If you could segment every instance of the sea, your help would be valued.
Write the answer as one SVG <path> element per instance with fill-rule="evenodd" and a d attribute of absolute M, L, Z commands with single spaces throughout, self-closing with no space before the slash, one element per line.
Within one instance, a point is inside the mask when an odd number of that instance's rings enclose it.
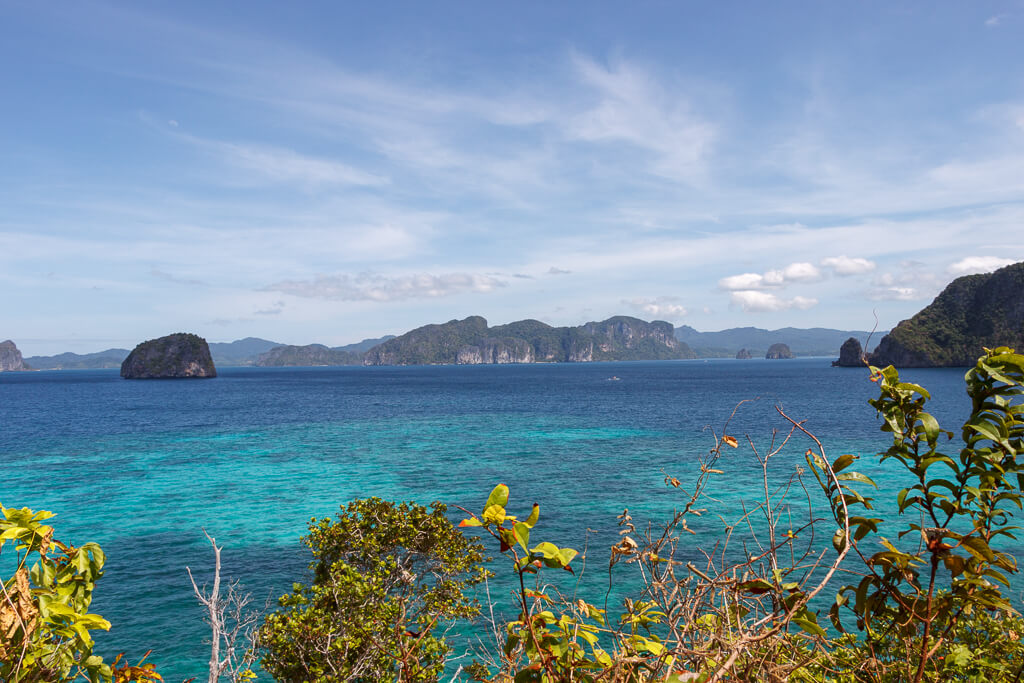
<path fill-rule="evenodd" d="M 685 502 L 702 460 L 723 433 L 737 438 L 739 448 L 726 448 L 708 490 L 707 513 L 696 520 L 683 550 L 696 556 L 722 540 L 723 528 L 764 499 L 760 457 L 782 446 L 770 460 L 772 495 L 779 501 L 778 485 L 801 473 L 817 506 L 825 502 L 807 471 L 803 454 L 815 443 L 799 432 L 783 443 L 790 427 L 777 410 L 800 422 L 822 442 L 830 459 L 849 452 L 860 457 L 856 468 L 878 482 L 877 505 L 894 517 L 892 498 L 907 481 L 896 466 L 878 464 L 877 454 L 890 444 L 868 399 L 878 393 L 865 368 L 831 368 L 829 358 L 702 360 L 613 363 L 397 367 L 221 368 L 217 379 L 126 381 L 114 369 L 0 373 L 0 504 L 52 511 L 56 537 L 69 543 L 99 542 L 109 558 L 104 576 L 96 587 L 92 610 L 112 621 L 111 631 L 97 635 L 98 650 L 107 657 L 122 652 L 134 660 L 147 651 L 168 683 L 206 675 L 209 633 L 185 567 L 202 583 L 212 580 L 213 553 L 204 531 L 223 547 L 223 578 L 240 582 L 258 609 L 274 609 L 277 597 L 308 577 L 309 553 L 300 540 L 312 518 L 330 517 L 351 500 L 373 496 L 397 501 L 446 502 L 454 522 L 466 516 L 456 506 L 478 513 L 496 483 L 510 486 L 509 513 L 526 514 L 535 501 L 542 512 L 532 538 L 587 551 L 574 576 L 562 572 L 550 579 L 564 592 L 597 603 L 607 599 L 609 579 L 622 591 L 637 581 L 634 568 L 621 564 L 608 572 L 608 548 L 619 540 L 618 516 L 627 508 L 636 527 L 656 526 Z M 933 392 L 932 411 L 956 436 L 969 408 L 961 369 L 915 369 L 901 374 Z M 498 557 L 491 564 L 490 598 L 498 610 L 511 610 L 509 563 Z M 794 526 L 806 515 L 806 496 L 798 486 L 781 505 Z"/>

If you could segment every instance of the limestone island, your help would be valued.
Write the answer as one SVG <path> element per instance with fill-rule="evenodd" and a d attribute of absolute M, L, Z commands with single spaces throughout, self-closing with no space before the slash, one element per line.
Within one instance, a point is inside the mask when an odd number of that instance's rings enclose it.
<path fill-rule="evenodd" d="M 741 348 L 736 354 L 735 359 L 745 360 L 753 358 L 752 357 L 751 353 L 745 348 Z"/>
<path fill-rule="evenodd" d="M 964 276 L 954 280 L 927 306 L 911 318 L 901 322 L 883 338 L 870 357 L 871 365 L 882 367 L 892 365 L 898 368 L 913 367 L 972 367 L 985 348 L 1010 347 L 1021 351 L 1024 347 L 1024 261 L 987 273 Z"/>
<path fill-rule="evenodd" d="M 145 341 L 135 347 L 121 365 L 120 377 L 132 379 L 214 378 L 217 374 L 206 339 L 193 334 L 177 333 L 156 339 Z"/>
<path fill-rule="evenodd" d="M 858 339 L 854 337 L 850 337 L 841 346 L 839 359 L 832 362 L 832 367 L 865 367 L 866 357 L 861 344 Z"/>
<path fill-rule="evenodd" d="M 792 359 L 795 357 L 788 345 L 781 343 L 774 343 L 769 348 L 765 356 L 766 359 Z"/>
<path fill-rule="evenodd" d="M 25 371 L 33 369 L 25 364 L 21 353 L 13 341 L 7 340 L 0 343 L 0 372 L 11 371 Z"/>

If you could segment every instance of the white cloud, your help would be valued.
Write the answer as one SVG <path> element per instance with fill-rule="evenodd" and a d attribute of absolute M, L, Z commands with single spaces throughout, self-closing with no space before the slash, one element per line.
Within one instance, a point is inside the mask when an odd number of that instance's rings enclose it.
<path fill-rule="evenodd" d="M 820 280 L 822 276 L 820 270 L 812 264 L 807 262 L 797 262 L 789 265 L 782 270 L 783 282 L 814 282 Z"/>
<path fill-rule="evenodd" d="M 650 316 L 667 319 L 678 319 L 686 316 L 688 312 L 685 306 L 679 303 L 679 297 L 663 296 L 655 299 L 641 298 L 636 298 L 628 300 L 622 300 L 622 303 L 630 306 Z"/>
<path fill-rule="evenodd" d="M 987 273 L 997 269 L 1017 262 L 1016 260 L 1002 257 L 990 256 L 974 256 L 965 258 L 950 265 L 947 269 L 948 273 L 955 276 L 960 276 L 972 274 Z"/>
<path fill-rule="evenodd" d="M 992 28 L 998 26 L 1002 20 L 1005 15 L 999 14 L 990 17 L 984 21 L 984 26 Z"/>
<path fill-rule="evenodd" d="M 572 272 L 571 270 L 563 269 L 553 266 L 548 269 L 547 274 L 550 275 L 562 275 L 569 274 Z"/>
<path fill-rule="evenodd" d="M 782 287 L 794 282 L 801 282 L 806 283 L 819 281 L 822 277 L 821 271 L 811 263 L 805 262 L 795 262 L 782 269 L 767 270 L 764 274 L 748 273 L 722 278 L 718 284 L 720 288 L 728 291 L 749 290 L 758 290 L 768 288 Z"/>
<path fill-rule="evenodd" d="M 764 276 L 756 273 L 746 273 L 738 275 L 732 276 L 720 279 L 718 284 L 721 289 L 730 290 L 743 290 L 758 289 L 762 287 L 764 280 Z"/>
<path fill-rule="evenodd" d="M 770 293 L 751 290 L 733 291 L 731 296 L 732 302 L 742 307 L 745 312 L 776 312 L 795 308 L 805 310 L 814 306 L 818 303 L 817 299 L 798 296 L 788 299 Z"/>
<path fill-rule="evenodd" d="M 876 268 L 876 263 L 867 259 L 857 257 L 853 258 L 844 255 L 840 256 L 826 258 L 821 261 L 821 265 L 826 268 L 830 268 L 837 276 L 846 276 L 862 274 L 872 271 Z"/>
<path fill-rule="evenodd" d="M 899 286 L 881 286 L 869 289 L 867 295 L 869 299 L 877 301 L 909 301 L 921 299 L 925 297 L 916 288 Z"/>
<path fill-rule="evenodd" d="M 264 291 L 275 291 L 300 297 L 342 301 L 389 301 L 424 298 L 435 298 L 455 295 L 465 292 L 488 292 L 498 288 L 508 286 L 506 282 L 490 276 L 464 273 L 451 273 L 438 275 L 424 274 L 390 277 L 373 273 L 362 273 L 355 275 L 318 275 L 312 280 L 298 281 L 292 280 L 279 282 L 265 287 Z"/>

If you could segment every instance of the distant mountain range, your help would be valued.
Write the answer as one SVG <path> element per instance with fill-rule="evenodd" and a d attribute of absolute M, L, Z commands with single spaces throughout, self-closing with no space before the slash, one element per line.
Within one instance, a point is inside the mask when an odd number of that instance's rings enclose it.
<path fill-rule="evenodd" d="M 98 352 L 85 354 L 79 354 L 68 352 L 52 356 L 32 356 L 25 359 L 28 364 L 34 369 L 41 370 L 68 369 L 92 369 L 119 368 L 124 360 L 131 352 L 127 349 L 113 348 Z"/>
<path fill-rule="evenodd" d="M 674 329 L 676 338 L 688 344 L 698 356 L 703 358 L 734 357 L 742 349 L 746 349 L 753 358 L 763 358 L 772 344 L 785 344 L 795 356 L 836 356 L 843 342 L 852 336 L 865 343 L 870 333 L 866 331 L 854 331 L 819 328 L 806 329 L 789 327 L 773 330 L 751 327 L 733 328 L 715 332 L 700 332 L 686 325 Z M 876 331 L 870 337 L 875 344 L 885 335 L 886 331 Z"/>
<path fill-rule="evenodd" d="M 380 338 L 367 339 L 357 343 L 332 348 L 319 344 L 313 344 L 301 346 L 287 345 L 277 346 L 262 353 L 249 364 L 265 367 L 304 366 L 329 366 L 362 365 L 364 353 L 375 346 L 394 338 L 394 335 L 388 335 Z"/>
<path fill-rule="evenodd" d="M 753 358 L 762 358 L 773 343 L 786 344 L 796 356 L 836 356 L 842 343 L 851 336 L 866 341 L 869 332 L 815 328 L 811 329 L 789 328 L 770 330 L 752 327 L 735 328 L 714 332 L 700 332 L 688 326 L 673 328 L 668 322 L 647 322 L 623 315 L 574 327 L 555 327 L 536 320 L 526 320 L 490 327 L 482 316 L 421 327 L 398 337 L 391 335 L 336 347 L 314 344 L 297 346 L 251 337 L 228 343 L 209 343 L 214 362 L 219 367 L 242 366 L 269 367 L 343 365 L 567 362 L 732 357 L 745 348 Z M 64 353 L 53 356 L 34 356 L 23 359 L 27 365 L 39 370 L 119 368 L 130 350 L 114 348 L 87 354 Z M 871 339 L 880 339 L 886 332 L 876 332 Z"/>
<path fill-rule="evenodd" d="M 361 354 L 370 348 L 395 336 L 389 335 L 381 338 L 364 340 L 360 342 L 330 349 L 322 345 L 290 346 L 259 338 L 249 337 L 231 342 L 210 343 L 209 346 L 215 365 L 222 367 L 259 365 L 264 366 L 342 365 L 351 364 L 361 364 Z M 114 348 L 88 354 L 64 353 L 52 356 L 34 356 L 24 360 L 33 369 L 43 370 L 66 369 L 100 369 L 119 368 L 129 353 L 128 349 Z M 350 356 L 359 356 L 358 362 L 336 362 Z M 323 357 L 317 355 L 319 348 L 330 353 Z M 323 362 L 324 357 L 333 362 Z"/>

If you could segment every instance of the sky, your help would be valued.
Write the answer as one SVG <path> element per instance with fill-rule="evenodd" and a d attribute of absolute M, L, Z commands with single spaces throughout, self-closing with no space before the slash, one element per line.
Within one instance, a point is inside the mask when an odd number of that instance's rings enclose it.
<path fill-rule="evenodd" d="M 497 325 L 528 317 L 567 326 L 620 314 L 711 330 L 740 326 L 887 329 L 924 307 L 953 278 L 1024 260 L 1024 1 L 978 2 L 443 2 L 23 2 L 0 0 L 0 337 L 13 339 L 26 356 L 122 347 L 181 330 L 224 342 L 253 335 L 282 343 L 339 345 L 476 314 Z"/>

